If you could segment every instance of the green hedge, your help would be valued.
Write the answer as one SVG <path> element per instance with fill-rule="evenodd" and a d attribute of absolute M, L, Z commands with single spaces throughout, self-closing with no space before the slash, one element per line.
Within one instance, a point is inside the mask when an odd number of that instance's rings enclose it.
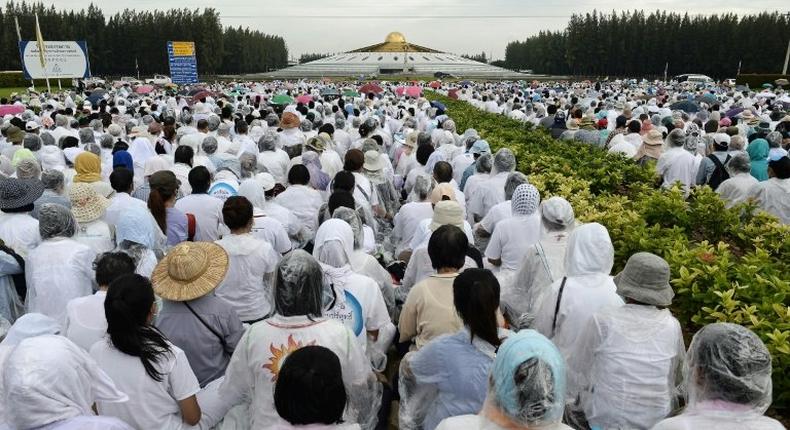
<path fill-rule="evenodd" d="M 736 81 L 736 85 L 747 85 L 753 89 L 757 88 L 757 89 L 761 88 L 763 84 L 769 83 L 767 84 L 775 85 L 775 81 L 782 78 L 790 80 L 790 75 L 774 74 L 742 74 L 737 76 Z"/>
<path fill-rule="evenodd" d="M 31 86 L 31 81 L 24 78 L 24 75 L 22 71 L 2 71 L 0 74 L 0 88 L 18 87 L 27 88 Z M 36 79 L 35 83 L 37 87 L 46 88 L 46 80 L 42 79 Z M 65 87 L 71 87 L 72 80 L 64 78 L 65 79 L 61 79 L 61 84 Z M 57 90 L 57 79 L 50 79 L 50 85 Z"/>
<path fill-rule="evenodd" d="M 615 272 L 621 270 L 629 256 L 638 251 L 652 252 L 665 258 L 672 268 L 672 283 L 676 294 L 672 309 L 683 326 L 687 341 L 703 325 L 715 322 L 734 322 L 750 328 L 762 338 L 773 356 L 774 380 L 774 408 L 787 408 L 790 402 L 790 362 L 790 227 L 748 205 L 726 209 L 722 200 L 708 187 L 696 189 L 687 200 L 681 190 L 660 191 L 655 188 L 655 173 L 652 167 L 643 168 L 620 156 L 607 154 L 603 149 L 579 143 L 557 142 L 545 132 L 499 115 L 485 113 L 464 102 L 429 92 L 427 98 L 442 100 L 459 129 L 474 128 L 496 149 L 507 146 L 516 153 L 519 168 L 541 192 L 544 199 L 553 195 L 563 196 L 571 202 L 579 219 L 585 222 L 599 222 L 608 228 L 616 250 Z"/>

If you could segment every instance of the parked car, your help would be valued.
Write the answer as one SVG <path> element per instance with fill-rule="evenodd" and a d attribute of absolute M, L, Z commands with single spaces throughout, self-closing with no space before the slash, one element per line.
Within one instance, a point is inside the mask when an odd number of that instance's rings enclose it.
<path fill-rule="evenodd" d="M 125 76 L 115 81 L 115 85 L 118 86 L 130 85 L 131 86 L 141 85 L 142 83 L 143 82 L 138 79 L 133 77 L 127 77 Z"/>
<path fill-rule="evenodd" d="M 163 86 L 172 83 L 172 82 L 171 78 L 165 75 L 161 75 L 157 74 L 153 78 L 144 80 L 146 84 L 157 85 Z"/>
<path fill-rule="evenodd" d="M 723 81 L 724 85 L 731 87 L 735 87 L 736 85 L 736 79 L 732 78 L 728 78 Z"/>
<path fill-rule="evenodd" d="M 90 87 L 103 86 L 107 82 L 99 77 L 93 76 L 92 77 L 81 79 L 78 78 L 72 79 L 72 87 L 79 87 L 79 81 L 82 81 L 82 84 L 86 87 Z"/>

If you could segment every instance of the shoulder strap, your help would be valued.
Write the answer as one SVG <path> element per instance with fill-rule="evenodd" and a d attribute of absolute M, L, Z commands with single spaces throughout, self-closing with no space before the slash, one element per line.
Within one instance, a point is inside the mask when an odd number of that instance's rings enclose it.
<path fill-rule="evenodd" d="M 205 321 L 202 317 L 197 314 L 189 304 L 189 303 L 185 301 L 183 303 L 187 308 L 200 322 L 204 327 L 208 329 L 211 333 L 217 337 L 221 344 L 223 349 L 223 354 L 231 355 L 228 350 L 228 346 L 223 336 L 219 333 Z"/>
<path fill-rule="evenodd" d="M 721 160 L 713 154 L 709 154 L 708 157 L 714 163 L 716 167 L 720 169 L 724 169 L 724 164 L 722 164 Z M 730 156 L 728 155 L 725 161 L 725 163 L 730 160 Z"/>
<path fill-rule="evenodd" d="M 551 270 L 546 257 L 545 252 L 540 242 L 536 243 L 536 249 L 539 257 L 548 276 L 548 277 L 552 283 L 554 280 L 552 276 Z"/>
<path fill-rule="evenodd" d="M 563 279 L 559 291 L 555 307 L 555 310 L 552 325 L 552 337 L 555 335 L 557 320 L 562 298 L 563 293 L 564 289 L 567 279 L 567 277 L 563 277 Z"/>
<path fill-rule="evenodd" d="M 186 215 L 188 222 L 188 236 L 187 240 L 190 241 L 194 241 L 196 232 L 196 219 L 194 215 L 190 213 L 186 213 Z"/>
<path fill-rule="evenodd" d="M 370 197 L 366 191 L 358 184 L 355 184 L 356 188 L 362 193 L 366 200 L 370 203 Z"/>

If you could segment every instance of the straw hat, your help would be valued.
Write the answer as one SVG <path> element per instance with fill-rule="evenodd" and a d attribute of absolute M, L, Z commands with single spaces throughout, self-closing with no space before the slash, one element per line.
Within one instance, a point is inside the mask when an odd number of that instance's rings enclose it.
<path fill-rule="evenodd" d="M 419 136 L 419 132 L 415 131 L 411 131 L 406 137 L 406 139 L 403 145 L 410 148 L 415 148 L 417 145 L 417 141 Z"/>
<path fill-rule="evenodd" d="M 431 222 L 429 226 L 430 231 L 434 231 L 444 225 L 453 225 L 463 230 L 464 230 L 463 210 L 459 204 L 455 201 L 441 201 L 436 204 Z"/>
<path fill-rule="evenodd" d="M 664 142 L 662 133 L 658 130 L 654 129 L 648 132 L 643 138 L 644 143 L 648 145 L 663 145 Z"/>
<path fill-rule="evenodd" d="M 229 257 L 223 248 L 211 242 L 183 242 L 172 249 L 157 265 L 151 277 L 155 293 L 166 300 L 177 301 L 189 301 L 203 296 L 214 290 L 223 280 L 228 269 Z"/>
<path fill-rule="evenodd" d="M 383 169 L 383 164 L 381 160 L 380 155 L 377 151 L 371 150 L 364 153 L 364 160 L 363 169 L 370 171 L 377 171 Z"/>
<path fill-rule="evenodd" d="M 300 123 L 299 117 L 295 114 L 291 112 L 284 112 L 280 124 L 280 128 L 285 129 L 289 129 L 299 127 Z"/>
<path fill-rule="evenodd" d="M 88 183 L 74 183 L 69 190 L 69 198 L 72 204 L 72 212 L 77 222 L 82 223 L 89 223 L 98 219 L 104 215 L 106 208 L 110 205 L 110 201 L 98 193 L 94 187 Z"/>
<path fill-rule="evenodd" d="M 630 257 L 624 269 L 614 277 L 614 282 L 617 288 L 617 294 L 646 304 L 660 306 L 667 306 L 671 305 L 674 293 L 670 284 L 670 269 L 668 264 L 662 257 L 646 252 L 638 252 Z"/>

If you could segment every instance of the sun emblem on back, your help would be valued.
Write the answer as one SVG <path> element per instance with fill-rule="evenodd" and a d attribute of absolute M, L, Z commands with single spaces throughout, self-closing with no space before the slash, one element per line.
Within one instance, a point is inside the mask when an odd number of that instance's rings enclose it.
<path fill-rule="evenodd" d="M 306 344 L 293 340 L 293 335 L 289 335 L 286 345 L 281 344 L 279 348 L 276 347 L 272 344 L 270 344 L 270 349 L 272 356 L 269 360 L 268 364 L 264 364 L 263 367 L 271 372 L 273 376 L 272 375 L 271 382 L 276 382 L 280 370 L 286 358 L 295 351 L 305 346 L 311 346 L 316 344 L 315 340 Z"/>

